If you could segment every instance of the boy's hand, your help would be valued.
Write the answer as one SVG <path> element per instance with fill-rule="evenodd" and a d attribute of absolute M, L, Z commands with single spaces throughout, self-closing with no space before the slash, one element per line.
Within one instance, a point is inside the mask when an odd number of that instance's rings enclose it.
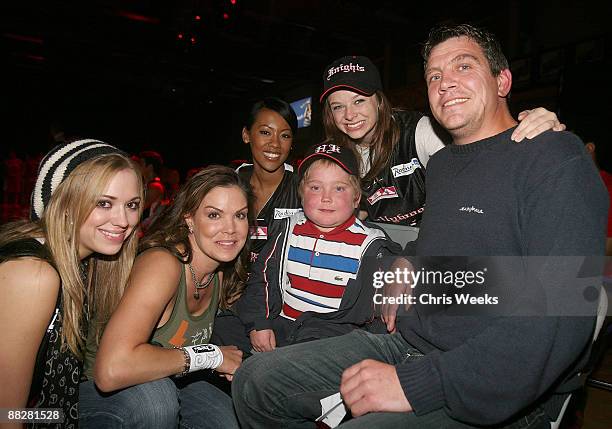
<path fill-rule="evenodd" d="M 276 346 L 275 336 L 273 330 L 269 329 L 258 331 L 253 329 L 250 333 L 250 339 L 254 350 L 258 352 L 263 352 L 275 350 Z"/>
<path fill-rule="evenodd" d="M 240 366 L 242 362 L 242 351 L 235 346 L 218 346 L 223 355 L 223 363 L 218 367 L 214 370 L 226 378 L 231 381 L 235 372 Z"/>

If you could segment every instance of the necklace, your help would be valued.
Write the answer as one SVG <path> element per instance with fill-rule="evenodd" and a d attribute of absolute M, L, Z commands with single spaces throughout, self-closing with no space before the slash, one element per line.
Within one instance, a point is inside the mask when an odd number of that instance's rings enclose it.
<path fill-rule="evenodd" d="M 191 264 L 192 263 L 188 263 L 188 266 L 190 270 L 195 289 L 195 291 L 193 295 L 195 299 L 199 299 L 200 297 L 199 291 L 200 289 L 204 289 L 208 287 L 212 280 L 214 275 L 214 272 L 210 273 L 206 281 L 201 283 L 197 281 L 195 272 Z"/>

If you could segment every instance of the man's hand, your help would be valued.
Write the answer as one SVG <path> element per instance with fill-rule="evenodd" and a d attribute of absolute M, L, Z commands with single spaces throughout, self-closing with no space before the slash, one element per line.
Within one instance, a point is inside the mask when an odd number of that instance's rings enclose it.
<path fill-rule="evenodd" d="M 566 129 L 566 126 L 560 122 L 556 114 L 545 109 L 545 108 L 540 107 L 535 109 L 522 111 L 518 116 L 519 124 L 512 134 L 511 139 L 517 142 L 522 141 L 525 137 L 530 139 L 550 129 L 554 131 L 562 131 Z"/>
<path fill-rule="evenodd" d="M 253 330 L 250 333 L 250 339 L 254 350 L 259 352 L 273 351 L 276 347 L 275 335 L 272 329 L 259 330 L 261 331 Z"/>
<path fill-rule="evenodd" d="M 350 408 L 352 415 L 356 417 L 371 412 L 411 412 L 412 408 L 405 395 L 399 381 L 395 367 L 392 365 L 370 359 L 366 359 L 350 367 L 343 372 L 340 387 L 340 391 L 345 404 Z"/>
<path fill-rule="evenodd" d="M 243 353 L 235 346 L 218 346 L 223 355 L 223 363 L 218 367 L 214 370 L 226 378 L 231 381 L 235 372 L 240 366 L 242 362 L 242 357 Z"/>

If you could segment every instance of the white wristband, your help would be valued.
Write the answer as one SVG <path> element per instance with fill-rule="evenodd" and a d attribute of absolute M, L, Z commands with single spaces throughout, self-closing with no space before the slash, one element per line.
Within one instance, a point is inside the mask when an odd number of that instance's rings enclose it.
<path fill-rule="evenodd" d="M 204 345 L 190 346 L 183 347 L 188 353 L 190 357 L 190 362 L 189 373 L 204 369 L 217 369 L 223 362 L 223 354 L 218 346 L 211 344 L 202 344 Z"/>

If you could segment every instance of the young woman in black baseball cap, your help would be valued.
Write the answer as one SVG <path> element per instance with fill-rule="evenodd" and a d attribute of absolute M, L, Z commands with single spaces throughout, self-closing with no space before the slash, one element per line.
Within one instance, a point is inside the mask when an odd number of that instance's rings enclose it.
<path fill-rule="evenodd" d="M 345 56 L 334 61 L 326 67 L 323 76 L 323 90 L 320 100 L 323 104 L 323 120 L 326 137 L 340 144 L 353 146 L 359 156 L 363 193 L 361 210 L 365 211 L 371 221 L 412 226 L 419 226 L 425 203 L 425 169 L 429 158 L 449 141 L 447 133 L 433 120 L 421 113 L 394 109 L 383 92 L 379 71 L 369 58 L 361 56 Z M 562 130 L 566 127 L 559 123 L 555 114 L 542 108 L 521 112 L 519 116 L 520 124 L 512 137 L 517 141 L 533 137 L 548 129 Z"/>

